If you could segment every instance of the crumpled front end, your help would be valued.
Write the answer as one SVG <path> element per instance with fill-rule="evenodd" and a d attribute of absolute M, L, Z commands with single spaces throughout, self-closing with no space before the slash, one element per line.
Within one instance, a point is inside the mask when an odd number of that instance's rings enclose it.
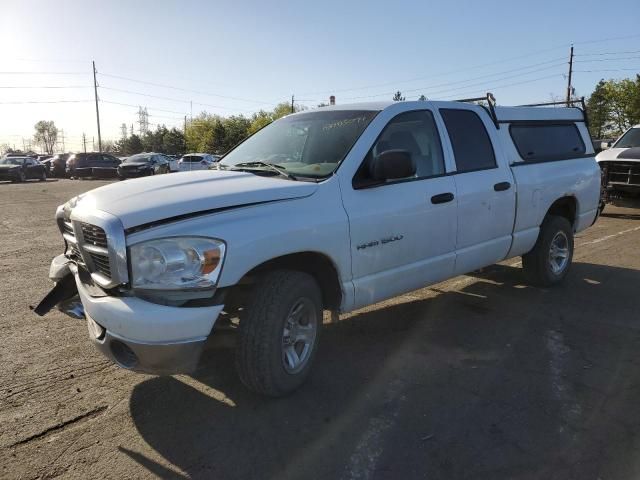
<path fill-rule="evenodd" d="M 112 215 L 102 211 L 74 208 L 76 200 L 57 208 L 56 220 L 65 241 L 65 253 L 52 260 L 49 277 L 57 284 L 33 311 L 41 316 L 56 307 L 74 318 L 86 318 L 91 340 L 102 353 L 123 368 L 154 374 L 188 373 L 196 367 L 204 345 L 224 305 L 189 307 L 161 305 L 134 296 L 128 285 L 129 279 L 125 233 L 120 221 Z"/>

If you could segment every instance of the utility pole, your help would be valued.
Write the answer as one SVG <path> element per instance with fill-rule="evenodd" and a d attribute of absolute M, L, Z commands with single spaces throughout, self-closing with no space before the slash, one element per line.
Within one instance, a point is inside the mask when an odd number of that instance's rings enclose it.
<path fill-rule="evenodd" d="M 65 130 L 61 129 L 61 133 L 62 149 L 63 154 L 65 151 L 65 140 L 64 131 Z"/>
<path fill-rule="evenodd" d="M 294 95 L 292 95 L 291 100 L 291 113 L 294 113 Z"/>
<path fill-rule="evenodd" d="M 84 132 L 83 132 L 82 136 L 82 140 L 83 144 L 84 153 L 86 153 L 86 136 Z"/>
<path fill-rule="evenodd" d="M 572 87 L 572 72 L 574 52 L 574 48 L 572 44 L 570 50 L 569 65 L 568 80 L 566 97 L 567 107 L 571 107 Z"/>
<path fill-rule="evenodd" d="M 95 151 L 95 137 L 92 137 L 92 151 Z"/>
<path fill-rule="evenodd" d="M 184 119 L 184 152 L 186 155 L 187 151 L 187 141 L 186 137 L 187 131 L 187 117 L 185 114 Z"/>
<path fill-rule="evenodd" d="M 93 69 L 94 89 L 94 93 L 96 110 L 97 126 L 98 138 L 98 142 L 99 152 L 103 151 L 102 150 L 101 137 L 100 125 L 100 121 L 98 101 L 97 88 L 96 73 L 97 73 L 95 65 L 95 61 L 92 61 Z"/>

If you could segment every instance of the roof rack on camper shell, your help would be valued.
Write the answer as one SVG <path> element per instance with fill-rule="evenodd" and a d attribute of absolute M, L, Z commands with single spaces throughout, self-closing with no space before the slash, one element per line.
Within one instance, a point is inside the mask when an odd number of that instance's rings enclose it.
<path fill-rule="evenodd" d="M 562 105 L 568 108 L 575 108 L 582 112 L 583 120 L 588 129 L 589 127 L 589 123 L 585 100 L 584 96 L 578 99 L 574 99 L 566 101 L 558 101 L 519 105 L 519 107 L 536 107 L 555 106 Z M 483 101 L 487 103 L 488 109 L 486 105 L 482 105 L 489 113 L 497 129 L 499 129 L 499 121 L 495 110 L 496 104 L 495 96 L 490 91 L 484 96 L 454 100 L 458 102 L 478 102 Z"/>

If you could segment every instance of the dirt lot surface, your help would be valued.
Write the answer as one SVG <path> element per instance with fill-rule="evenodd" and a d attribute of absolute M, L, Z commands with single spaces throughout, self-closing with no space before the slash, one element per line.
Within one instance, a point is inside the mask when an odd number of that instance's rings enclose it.
<path fill-rule="evenodd" d="M 574 264 L 565 285 L 550 290 L 524 286 L 519 264 L 514 259 L 475 275 L 460 277 L 347 316 L 325 327 L 314 371 L 307 385 L 286 399 L 265 399 L 245 391 L 235 375 L 231 348 L 209 348 L 194 376 L 156 377 L 130 373 L 108 363 L 88 341 L 85 323 L 54 312 L 41 319 L 28 310 L 51 288 L 47 277 L 49 262 L 64 246 L 53 220 L 55 207 L 75 195 L 105 182 L 67 181 L 0 185 L 1 224 L 0 232 L 0 478 L 139 478 L 143 477 L 360 479 L 411 478 L 448 479 L 640 479 L 640 209 L 609 208 L 595 226 L 577 237 Z"/>

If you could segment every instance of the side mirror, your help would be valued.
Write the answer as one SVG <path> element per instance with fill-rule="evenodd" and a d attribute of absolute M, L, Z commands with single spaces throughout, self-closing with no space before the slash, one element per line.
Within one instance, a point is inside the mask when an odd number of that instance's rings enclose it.
<path fill-rule="evenodd" d="M 410 152 L 406 150 L 387 150 L 372 159 L 369 168 L 370 176 L 375 180 L 385 180 L 398 179 L 410 177 L 416 174 L 416 166 Z"/>

